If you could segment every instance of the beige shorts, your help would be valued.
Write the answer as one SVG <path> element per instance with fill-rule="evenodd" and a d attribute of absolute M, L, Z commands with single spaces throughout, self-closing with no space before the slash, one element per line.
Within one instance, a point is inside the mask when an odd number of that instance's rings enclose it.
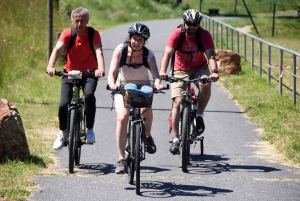
<path fill-rule="evenodd" d="M 200 77 L 204 75 L 205 75 L 209 76 L 211 73 L 208 66 L 207 65 L 193 70 L 186 71 L 178 70 L 174 70 L 174 77 L 180 77 L 178 78 L 189 79 L 187 78 L 194 79 Z M 175 83 L 171 83 L 171 89 L 172 89 L 171 93 L 171 97 L 172 99 L 176 97 L 181 96 L 185 94 L 185 90 L 184 85 L 182 82 L 173 82 Z M 172 72 L 170 72 L 171 77 L 172 76 Z"/>

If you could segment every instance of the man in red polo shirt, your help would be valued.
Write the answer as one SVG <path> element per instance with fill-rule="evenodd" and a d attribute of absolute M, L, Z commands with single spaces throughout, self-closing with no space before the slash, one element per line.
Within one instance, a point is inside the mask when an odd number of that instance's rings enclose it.
<path fill-rule="evenodd" d="M 88 24 L 90 17 L 88 9 L 80 7 L 73 10 L 71 14 L 71 19 L 76 31 L 76 37 L 73 45 L 67 53 L 64 67 L 66 72 L 70 72 L 72 70 L 78 70 L 85 73 L 87 70 L 91 70 L 95 72 L 95 77 L 83 77 L 82 81 L 84 92 L 86 107 L 86 121 L 88 129 L 86 139 L 87 143 L 95 143 L 95 135 L 93 129 L 96 110 L 96 100 L 94 93 L 96 90 L 98 78 L 103 77 L 105 73 L 104 56 L 103 58 L 102 44 L 100 34 L 96 29 L 94 29 L 93 40 L 92 44 L 95 51 L 90 50 L 89 37 L 87 24 Z M 62 78 L 61 95 L 60 104 L 58 113 L 60 133 L 58 135 L 54 143 L 53 148 L 57 150 L 63 147 L 65 140 L 68 136 L 67 129 L 67 107 L 72 97 L 71 98 L 73 82 L 65 76 Z M 55 64 L 63 50 L 67 50 L 71 37 L 71 28 L 67 28 L 62 33 L 50 57 L 47 69 L 47 73 L 51 76 L 55 75 Z"/>
<path fill-rule="evenodd" d="M 161 63 L 160 76 L 162 80 L 167 78 L 166 72 L 169 62 L 175 51 L 174 64 L 174 69 L 170 70 L 173 76 L 186 79 L 190 78 L 192 79 L 204 76 L 208 76 L 211 80 L 216 81 L 219 79 L 218 71 L 215 56 L 214 44 L 210 33 L 201 27 L 200 24 L 202 17 L 200 12 L 193 9 L 188 9 L 183 15 L 183 28 L 179 27 L 173 30 L 168 38 Z M 182 96 L 185 89 L 181 82 L 170 83 L 172 90 L 171 94 L 173 102 L 172 115 L 172 122 L 173 142 L 170 148 L 170 152 L 173 154 L 179 154 L 179 147 L 180 145 L 178 137 L 179 126 L 179 113 L 180 101 L 182 100 Z M 197 87 L 199 88 L 197 102 L 198 112 L 196 115 L 196 131 L 199 136 L 203 133 L 205 128 L 203 118 L 203 112 L 210 98 L 211 92 L 211 85 L 209 82 L 204 84 L 199 82 Z M 177 49 L 180 39 L 180 34 L 182 30 L 186 30 L 181 47 Z M 199 41 L 202 44 L 200 48 Z"/>

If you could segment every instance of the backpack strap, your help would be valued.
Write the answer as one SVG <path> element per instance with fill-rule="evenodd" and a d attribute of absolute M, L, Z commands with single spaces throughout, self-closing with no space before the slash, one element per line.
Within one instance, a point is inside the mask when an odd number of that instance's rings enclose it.
<path fill-rule="evenodd" d="M 151 71 L 148 61 L 148 53 L 149 55 L 148 47 L 147 49 L 144 45 L 143 48 L 143 65 Z"/>
<path fill-rule="evenodd" d="M 174 68 L 175 54 L 178 49 L 179 51 L 183 43 L 185 36 L 186 30 L 184 24 L 180 24 L 177 28 L 181 27 L 180 37 L 174 52 L 171 59 L 172 76 L 174 76 Z M 201 41 L 201 27 L 199 27 L 196 33 L 196 39 L 197 51 L 200 51 L 204 52 L 205 51 Z M 187 53 L 189 52 L 184 52 Z"/>
<path fill-rule="evenodd" d="M 125 65 L 126 64 L 126 60 L 128 52 L 128 42 L 125 42 L 121 51 L 121 58 L 119 63 L 119 67 L 121 67 Z"/>
<path fill-rule="evenodd" d="M 76 36 L 77 36 L 75 27 L 74 26 L 69 28 L 71 28 L 71 34 L 69 44 L 68 46 L 65 60 L 67 61 L 67 55 L 70 50 L 74 44 L 75 42 Z M 90 27 L 88 27 L 88 34 L 89 44 L 90 48 L 94 55 L 97 60 L 93 45 L 94 32 L 94 28 Z"/>
<path fill-rule="evenodd" d="M 88 27 L 88 35 L 90 48 L 94 55 L 97 61 L 97 59 L 96 55 L 93 44 L 94 32 L 95 31 L 94 28 L 90 27 Z"/>

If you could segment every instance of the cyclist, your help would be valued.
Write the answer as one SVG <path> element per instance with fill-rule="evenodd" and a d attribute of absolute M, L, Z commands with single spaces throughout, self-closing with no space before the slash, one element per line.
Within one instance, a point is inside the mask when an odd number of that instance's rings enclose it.
<path fill-rule="evenodd" d="M 89 42 L 88 28 L 87 25 L 90 18 L 90 14 L 88 9 L 82 7 L 78 7 L 71 12 L 71 19 L 76 31 L 76 38 L 72 47 L 67 53 L 64 67 L 66 72 L 73 70 L 78 70 L 83 72 L 89 69 L 95 72 L 95 77 L 83 77 L 82 81 L 86 107 L 86 120 L 88 130 L 87 132 L 86 139 L 87 143 L 95 143 L 95 137 L 93 129 L 96 110 L 96 100 L 94 95 L 97 85 L 98 78 L 104 76 L 105 72 L 104 61 L 101 38 L 99 33 L 96 29 L 94 30 L 93 43 L 94 53 L 90 47 Z M 68 136 L 67 129 L 67 108 L 68 104 L 71 100 L 73 82 L 65 76 L 62 79 L 60 104 L 58 113 L 59 121 L 59 127 L 61 131 L 57 136 L 53 146 L 56 151 L 63 147 L 65 140 Z M 61 53 L 68 47 L 71 36 L 71 28 L 67 28 L 62 32 L 50 57 L 47 69 L 48 74 L 52 77 L 55 73 L 55 64 Z"/>
<path fill-rule="evenodd" d="M 215 56 L 214 44 L 210 33 L 201 27 L 200 24 L 202 17 L 200 12 L 193 9 L 186 10 L 183 15 L 183 24 L 185 31 L 185 33 L 181 47 L 177 50 L 177 45 L 180 39 L 181 26 L 172 31 L 166 43 L 166 45 L 161 63 L 160 76 L 161 79 L 167 79 L 166 71 L 170 60 L 175 53 L 174 68 L 170 71 L 173 72 L 175 77 L 186 78 L 195 78 L 203 76 L 209 76 L 211 80 L 216 81 L 219 79 L 218 71 Z M 179 81 L 171 84 L 172 91 L 171 94 L 173 102 L 172 113 L 172 120 L 173 142 L 170 148 L 170 152 L 173 154 L 179 154 L 179 148 L 178 129 L 179 121 L 179 108 L 183 93 L 184 87 Z M 198 113 L 196 115 L 196 131 L 199 136 L 204 132 L 205 127 L 203 119 L 203 112 L 210 98 L 211 92 L 211 84 L 209 83 L 203 84 L 199 82 L 197 86 L 199 89 L 197 100 Z M 203 50 L 201 51 L 197 44 L 198 38 L 203 46 Z M 209 66 L 212 72 L 212 74 L 208 67 Z"/>
<path fill-rule="evenodd" d="M 148 74 L 148 70 L 143 62 L 143 55 L 145 42 L 149 39 L 150 35 L 149 29 L 146 25 L 139 23 L 133 23 L 128 30 L 129 35 L 124 44 L 118 45 L 115 49 L 112 58 L 108 78 L 108 84 L 112 92 L 115 92 L 114 98 L 117 117 L 116 138 L 119 159 L 116 166 L 115 173 L 122 174 L 126 171 L 126 162 L 124 154 L 127 140 L 127 126 L 129 118 L 129 113 L 130 109 L 124 107 L 122 94 L 117 91 L 117 89 L 121 81 L 130 80 L 149 80 Z M 152 107 L 148 109 L 143 109 L 143 115 L 146 119 L 146 139 L 147 151 L 150 155 L 156 152 L 156 146 L 150 133 L 153 117 Z M 147 59 L 151 73 L 155 83 L 155 87 L 159 90 L 163 88 L 160 82 L 159 75 L 155 57 L 153 52 L 148 49 L 148 55 Z M 127 48 L 126 63 L 120 67 L 121 58 L 124 48 Z"/>

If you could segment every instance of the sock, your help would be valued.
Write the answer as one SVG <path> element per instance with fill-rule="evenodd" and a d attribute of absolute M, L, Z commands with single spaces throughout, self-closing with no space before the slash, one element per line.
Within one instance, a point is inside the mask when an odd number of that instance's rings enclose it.
<path fill-rule="evenodd" d="M 179 139 L 178 138 L 174 138 L 173 140 L 174 144 L 175 142 L 179 143 Z"/>
<path fill-rule="evenodd" d="M 200 116 L 203 118 L 204 114 L 202 113 L 203 114 L 196 113 L 196 119 L 199 115 Z"/>

